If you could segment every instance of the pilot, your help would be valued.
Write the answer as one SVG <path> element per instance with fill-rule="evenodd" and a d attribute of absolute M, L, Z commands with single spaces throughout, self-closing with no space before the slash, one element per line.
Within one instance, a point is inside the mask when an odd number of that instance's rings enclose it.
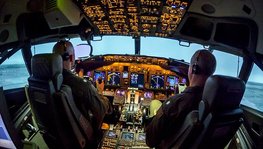
<path fill-rule="evenodd" d="M 91 119 L 92 121 L 93 128 L 96 136 L 93 137 L 97 138 L 95 137 L 100 137 L 100 128 L 102 124 L 103 119 L 108 110 L 110 105 L 109 101 L 105 100 L 105 98 L 101 98 L 96 89 L 92 84 L 90 81 L 87 81 L 79 77 L 72 73 L 73 65 L 74 67 L 75 58 L 74 49 L 72 43 L 68 41 L 63 40 L 56 43 L 53 48 L 53 53 L 56 53 L 61 55 L 63 60 L 63 84 L 70 86 L 71 88 L 74 99 L 77 106 L 82 113 L 87 119 Z"/>
<path fill-rule="evenodd" d="M 162 105 L 157 112 L 157 113 L 149 124 L 146 128 L 146 141 L 147 145 L 151 147 L 162 148 L 167 148 L 165 142 L 170 138 L 173 133 L 176 133 L 177 129 L 181 126 L 186 116 L 189 112 L 193 110 L 198 109 L 199 102 L 201 101 L 204 85 L 208 77 L 213 74 L 216 68 L 216 60 L 214 56 L 210 51 L 206 50 L 199 50 L 194 53 L 191 59 L 190 65 L 188 70 L 189 86 L 181 93 L 174 96 L 169 97 Z"/>

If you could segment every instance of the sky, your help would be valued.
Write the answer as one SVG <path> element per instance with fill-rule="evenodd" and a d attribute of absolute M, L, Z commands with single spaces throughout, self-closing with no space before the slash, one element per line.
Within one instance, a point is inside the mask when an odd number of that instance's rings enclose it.
<path fill-rule="evenodd" d="M 141 37 L 141 55 L 155 56 L 168 58 L 172 58 L 181 60 L 182 59 L 189 63 L 191 57 L 196 50 L 205 48 L 202 45 L 192 44 L 188 47 L 180 46 L 178 41 L 174 40 L 161 38 L 151 37 Z M 101 41 L 96 41 L 92 42 L 93 48 L 93 55 L 104 54 L 134 54 L 134 41 L 131 37 L 111 36 L 104 36 Z M 215 50 L 214 50 L 213 54 L 215 55 L 217 62 L 217 66 L 215 74 L 220 74 L 233 76 L 237 76 L 237 73 L 240 69 L 242 65 L 242 58 L 238 58 L 237 56 Z M 47 44 L 37 45 L 32 47 L 32 54 L 45 53 L 51 53 L 54 43 Z M 263 83 L 262 71 L 255 65 L 250 76 L 249 81 L 258 82 Z M 21 56 L 21 52 L 19 51 L 9 59 L 2 64 L 20 64 L 24 63 Z M 77 39 L 71 39 L 71 41 L 75 47 L 79 44 L 87 42 Z M 79 47 L 74 49 L 80 49 Z M 83 51 L 83 46 L 81 49 Z M 76 53 L 78 56 L 78 51 Z M 83 52 L 87 53 L 87 51 Z"/>

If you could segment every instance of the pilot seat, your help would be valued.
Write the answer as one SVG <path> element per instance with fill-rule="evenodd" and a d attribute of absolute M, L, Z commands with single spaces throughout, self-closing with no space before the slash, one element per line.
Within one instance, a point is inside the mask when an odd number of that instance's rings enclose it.
<path fill-rule="evenodd" d="M 75 105 L 70 87 L 62 84 L 63 80 L 62 71 L 63 69 L 61 56 L 56 54 L 39 54 L 33 56 L 31 62 L 32 75 L 28 78 L 29 85 L 28 90 L 29 96 L 29 100 L 35 120 L 43 137 L 49 148 L 62 148 L 66 149 L 73 148 L 91 148 L 93 136 L 93 130 L 90 122 L 83 116 Z"/>
<path fill-rule="evenodd" d="M 201 102 L 200 101 L 198 110 L 191 111 L 185 119 L 183 124 L 179 130 L 173 136 L 168 139 L 163 141 L 162 144 L 164 144 L 165 148 L 180 148 L 184 149 L 191 148 L 191 149 L 198 148 L 204 148 L 223 149 L 233 137 L 243 121 L 243 113 L 239 106 L 245 90 L 245 83 L 238 78 L 228 76 L 218 75 L 213 75 L 208 78 L 205 84 Z"/>

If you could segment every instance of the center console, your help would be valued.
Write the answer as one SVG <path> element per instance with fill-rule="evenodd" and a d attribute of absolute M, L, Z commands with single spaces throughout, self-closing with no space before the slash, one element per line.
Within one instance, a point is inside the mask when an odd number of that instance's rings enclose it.
<path fill-rule="evenodd" d="M 144 126 L 143 119 L 147 113 L 143 112 L 145 108 L 149 105 L 144 103 L 144 98 L 140 96 L 140 91 L 139 93 L 138 88 L 128 88 L 128 90 L 127 91 L 121 90 L 116 90 L 115 96 L 113 102 L 113 106 L 118 106 L 120 111 L 120 115 L 119 120 L 114 126 L 114 124 L 110 124 L 110 129 L 105 131 L 103 139 L 100 148 L 105 149 L 123 149 L 134 148 L 138 149 L 149 148 L 146 144 L 145 139 Z"/>

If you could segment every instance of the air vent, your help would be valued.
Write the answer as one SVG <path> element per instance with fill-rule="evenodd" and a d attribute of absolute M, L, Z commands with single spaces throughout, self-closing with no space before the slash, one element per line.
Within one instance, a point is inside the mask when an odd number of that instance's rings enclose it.
<path fill-rule="evenodd" d="M 54 8 L 56 8 L 57 4 L 57 0 L 47 0 L 46 9 L 46 10 L 50 10 Z"/>

